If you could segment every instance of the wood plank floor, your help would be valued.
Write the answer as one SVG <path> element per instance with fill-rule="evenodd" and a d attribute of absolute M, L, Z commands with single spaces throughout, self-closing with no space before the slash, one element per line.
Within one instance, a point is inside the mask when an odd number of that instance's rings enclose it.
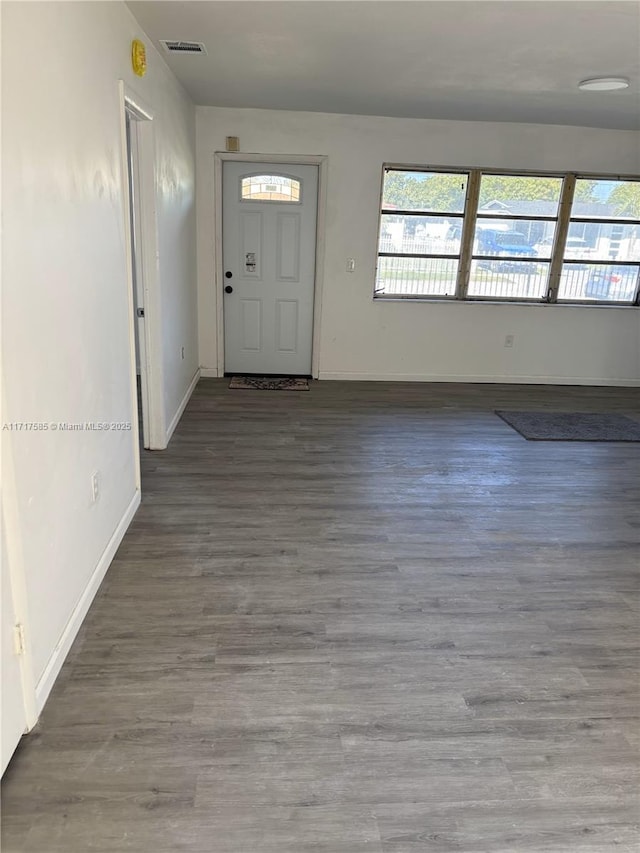
<path fill-rule="evenodd" d="M 22 740 L 3 785 L 3 853 L 178 853 L 638 853 L 639 691 L 638 687 L 640 491 L 640 444 L 528 442 L 492 413 L 497 408 L 624 412 L 640 420 L 637 389 L 323 382 L 306 392 L 229 391 L 226 380 L 202 380 L 166 453 L 144 453 L 143 503 L 120 548 L 35 732 Z"/>

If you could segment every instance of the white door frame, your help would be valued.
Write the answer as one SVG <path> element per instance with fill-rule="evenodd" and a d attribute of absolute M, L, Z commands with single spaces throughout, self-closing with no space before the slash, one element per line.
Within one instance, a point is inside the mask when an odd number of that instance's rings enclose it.
<path fill-rule="evenodd" d="M 22 546 L 19 531 L 16 479 L 14 467 L 12 432 L 2 433 L 2 452 L 1 456 L 2 478 L 2 490 L 0 494 L 0 524 L 2 524 L 5 553 L 1 572 L 7 573 L 11 595 L 9 607 L 13 614 L 14 630 L 21 626 L 19 636 L 21 648 L 12 650 L 17 654 L 20 671 L 21 689 L 21 700 L 24 708 L 25 734 L 35 726 L 38 720 L 38 712 L 36 694 L 26 578 Z M 5 759 L 9 748 L 12 754 L 17 744 L 2 745 Z M 3 385 L 2 398 L 2 410 L 7 411 Z M 1 684 L 2 690 L 9 689 L 9 685 Z"/>
<path fill-rule="evenodd" d="M 119 83 L 121 122 L 121 155 L 125 226 L 126 272 L 128 289 L 132 411 L 134 454 L 136 462 L 136 487 L 140 489 L 140 466 L 135 339 L 137 318 L 134 294 L 133 267 L 134 260 L 129 216 L 131 203 L 128 179 L 128 158 L 126 134 L 126 115 L 132 119 L 131 128 L 136 133 L 139 174 L 139 207 L 137 211 L 139 215 L 140 242 L 138 263 L 143 285 L 137 289 L 143 294 L 144 321 L 144 340 L 140 352 L 141 361 L 140 369 L 145 371 L 147 392 L 142 401 L 143 414 L 146 418 L 149 449 L 163 449 L 167 446 L 163 393 L 163 368 L 161 338 L 161 312 L 159 292 L 158 245 L 155 182 L 155 138 L 153 112 L 140 96 L 121 79 Z"/>
<path fill-rule="evenodd" d="M 214 232 L 216 315 L 216 327 L 218 376 L 224 376 L 225 371 L 224 356 L 224 308 L 223 289 L 225 281 L 223 273 L 223 252 L 222 237 L 223 215 L 222 192 L 223 166 L 224 161 L 234 161 L 252 163 L 264 163 L 306 165 L 318 165 L 318 186 L 314 294 L 311 376 L 317 379 L 319 375 L 320 335 L 323 284 L 324 276 L 325 219 L 328 161 L 328 157 L 323 155 L 293 155 L 214 152 Z"/>
<path fill-rule="evenodd" d="M 129 227 L 132 249 L 131 265 L 133 284 L 134 308 L 134 325 L 136 349 L 136 368 L 139 373 L 140 384 L 139 388 L 140 402 L 138 413 L 141 417 L 141 422 L 144 449 L 150 449 L 149 431 L 149 392 L 147 380 L 146 325 L 144 310 L 146 302 L 144 288 L 144 276 L 141 263 L 142 257 L 140 178 L 140 167 L 138 123 L 140 121 L 127 105 L 126 109 L 128 157 L 127 173 L 130 196 Z"/>

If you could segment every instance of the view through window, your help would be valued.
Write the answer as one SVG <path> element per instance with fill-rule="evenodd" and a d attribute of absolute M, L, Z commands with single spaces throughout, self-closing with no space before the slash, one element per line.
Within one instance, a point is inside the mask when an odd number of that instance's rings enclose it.
<path fill-rule="evenodd" d="M 632 302 L 636 294 L 640 256 L 640 182 L 578 179 L 576 183 L 576 193 L 569 224 L 558 297 L 560 301 L 578 299 Z"/>
<path fill-rule="evenodd" d="M 476 170 L 446 171 L 386 167 L 384 173 L 375 295 L 379 297 L 466 299 L 633 304 L 637 301 L 640 266 L 640 181 L 551 175 L 509 174 Z"/>

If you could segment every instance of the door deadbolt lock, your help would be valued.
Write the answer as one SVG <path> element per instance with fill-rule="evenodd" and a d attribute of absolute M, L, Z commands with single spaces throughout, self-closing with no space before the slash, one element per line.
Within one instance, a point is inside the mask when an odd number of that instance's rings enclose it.
<path fill-rule="evenodd" d="M 136 314 L 138 318 L 144 318 L 145 314 L 144 313 L 144 308 L 139 306 L 136 310 Z"/>
<path fill-rule="evenodd" d="M 231 271 L 226 271 L 225 273 L 225 277 L 228 279 L 232 278 L 232 274 L 233 275 Z"/>

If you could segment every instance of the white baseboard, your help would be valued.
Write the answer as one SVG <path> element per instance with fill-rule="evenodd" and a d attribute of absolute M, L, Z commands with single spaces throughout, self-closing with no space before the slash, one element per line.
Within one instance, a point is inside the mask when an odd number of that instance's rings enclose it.
<path fill-rule="evenodd" d="M 529 376 L 524 375 L 516 376 L 497 375 L 493 376 L 481 375 L 447 375 L 378 373 L 358 372 L 339 372 L 321 371 L 318 378 L 322 380 L 369 381 L 406 382 L 461 383 L 522 384 L 532 384 L 572 386 L 576 385 L 593 386 L 640 387 L 640 380 L 613 379 L 579 377 Z"/>
<path fill-rule="evenodd" d="M 167 446 L 192 395 L 194 390 L 201 375 L 201 371 L 199 367 L 195 373 L 179 406 L 167 429 L 166 440 Z"/>
<path fill-rule="evenodd" d="M 219 378 L 220 374 L 218 368 L 208 368 L 200 367 L 200 374 L 202 378 Z"/>
<path fill-rule="evenodd" d="M 116 552 L 136 512 L 141 500 L 141 492 L 137 490 L 99 560 L 98 564 L 72 614 L 51 656 L 43 673 L 36 686 L 36 713 L 40 715 L 61 668 Z"/>

